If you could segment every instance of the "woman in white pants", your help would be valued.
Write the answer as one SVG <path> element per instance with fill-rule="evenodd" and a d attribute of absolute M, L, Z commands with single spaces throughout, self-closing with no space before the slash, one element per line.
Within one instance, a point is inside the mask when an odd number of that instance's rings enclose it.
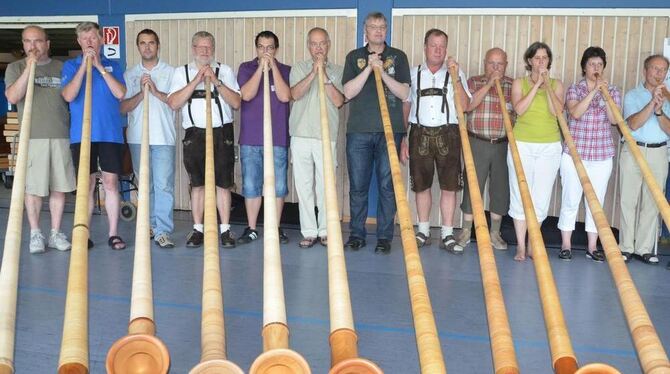
<path fill-rule="evenodd" d="M 569 129 L 598 199 L 602 205 L 605 196 L 612 168 L 612 161 L 615 151 L 611 130 L 612 124 L 616 123 L 614 116 L 600 92 L 600 87 L 606 87 L 617 105 L 621 106 L 621 96 L 617 88 L 609 85 L 603 78 L 603 72 L 606 66 L 606 53 L 601 47 L 589 47 L 584 51 L 581 61 L 583 79 L 567 88 L 566 103 L 569 114 Z M 562 201 L 558 226 L 561 231 L 562 243 L 559 258 L 566 260 L 572 259 L 571 238 L 583 192 L 574 164 L 569 154 L 568 148 L 564 145 L 560 168 L 562 187 Z M 587 258 L 601 263 L 605 258 L 603 251 L 596 249 L 598 234 L 589 208 L 585 201 L 586 214 L 585 224 L 588 240 Z"/>

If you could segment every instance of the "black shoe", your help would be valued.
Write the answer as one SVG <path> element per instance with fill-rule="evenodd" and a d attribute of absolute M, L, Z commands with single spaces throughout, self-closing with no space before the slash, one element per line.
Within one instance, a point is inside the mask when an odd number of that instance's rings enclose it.
<path fill-rule="evenodd" d="M 666 269 L 670 270 L 670 262 L 668 262 L 667 266 L 666 264 Z"/>
<path fill-rule="evenodd" d="M 193 229 L 188 235 L 187 237 L 186 246 L 189 247 L 193 248 L 202 246 L 204 238 L 204 234 L 201 232 L 195 229 Z"/>
<path fill-rule="evenodd" d="M 380 252 L 384 254 L 386 254 L 390 253 L 391 249 L 391 244 L 389 240 L 383 239 L 379 239 L 375 248 L 375 252 Z"/>
<path fill-rule="evenodd" d="M 571 249 L 561 249 L 559 252 L 558 257 L 563 260 L 571 260 L 572 256 L 572 254 Z M 588 258 L 590 254 L 589 254 L 587 250 L 587 256 Z"/>
<path fill-rule="evenodd" d="M 279 240 L 281 244 L 285 244 L 289 243 L 289 239 L 287 235 L 285 234 L 284 230 L 280 229 L 279 230 Z"/>
<path fill-rule="evenodd" d="M 355 251 L 358 250 L 366 245 L 366 244 L 365 240 L 360 238 L 354 237 L 350 237 L 346 244 L 345 243 L 345 247 L 348 247 Z"/>
<path fill-rule="evenodd" d="M 624 262 L 628 263 L 632 258 L 633 257 L 633 253 L 629 252 L 626 252 L 622 251 L 621 254 L 623 258 Z"/>
<path fill-rule="evenodd" d="M 232 236 L 230 229 L 220 234 L 220 238 L 222 246 L 225 248 L 231 248 L 235 247 L 235 240 Z"/>
<path fill-rule="evenodd" d="M 586 258 L 592 260 L 596 262 L 602 262 L 605 260 L 605 256 L 603 251 L 601 250 L 596 250 L 590 253 L 587 249 L 586 254 Z"/>
<path fill-rule="evenodd" d="M 259 235 L 258 236 L 258 231 L 250 228 L 251 227 L 246 227 L 242 235 L 236 241 L 240 244 L 246 244 L 257 239 L 258 239 Z"/>

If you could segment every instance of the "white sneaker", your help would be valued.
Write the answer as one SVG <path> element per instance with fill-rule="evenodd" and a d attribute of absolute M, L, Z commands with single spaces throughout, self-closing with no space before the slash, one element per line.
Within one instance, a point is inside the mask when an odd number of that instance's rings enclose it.
<path fill-rule="evenodd" d="M 48 243 L 48 247 L 56 249 L 60 251 L 66 251 L 71 249 L 71 243 L 67 239 L 65 234 L 57 230 L 51 229 Z"/>
<path fill-rule="evenodd" d="M 45 251 L 45 238 L 40 229 L 36 230 L 31 230 L 30 238 L 30 242 L 29 249 L 31 254 L 44 253 Z"/>

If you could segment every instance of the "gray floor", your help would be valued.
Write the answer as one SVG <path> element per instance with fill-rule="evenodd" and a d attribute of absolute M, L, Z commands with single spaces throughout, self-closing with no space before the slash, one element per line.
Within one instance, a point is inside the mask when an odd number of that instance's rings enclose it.
<path fill-rule="evenodd" d="M 373 360 L 387 373 L 418 373 L 419 369 L 403 259 L 399 237 L 394 240 L 391 255 L 373 254 L 374 237 L 369 235 L 367 247 L 360 251 L 346 253 L 352 299 L 361 356 Z M 492 364 L 476 245 L 470 244 L 462 257 L 440 251 L 435 244 L 420 251 L 447 367 L 449 373 L 492 373 Z M 551 263 L 574 347 L 580 363 L 603 362 L 615 366 L 623 373 L 639 373 L 640 369 L 607 265 L 590 262 L 578 251 L 571 263 L 557 260 L 555 250 L 550 250 Z M 27 248 L 27 229 L 24 225 L 24 249 L 22 253 L 15 362 L 17 373 L 53 373 L 57 367 L 62 325 L 69 254 L 51 250 L 41 255 L 29 255 Z M 159 337 L 168 345 L 172 360 L 171 373 L 187 373 L 199 360 L 199 347 L 202 250 L 184 248 L 184 238 L 190 226 L 188 212 L 176 212 L 176 236 L 178 247 L 171 250 L 153 249 L 155 314 Z M 329 367 L 327 277 L 325 249 L 319 245 L 307 250 L 297 248 L 298 230 L 286 230 L 292 242 L 282 247 L 282 254 L 287 311 L 291 333 L 291 347 L 307 359 L 314 373 L 326 373 Z M 126 334 L 128 316 L 133 253 L 132 244 L 126 251 L 111 251 L 106 244 L 106 217 L 94 215 L 92 228 L 96 245 L 89 255 L 90 371 L 103 374 L 106 352 L 116 339 Z M 221 251 L 228 357 L 246 370 L 262 350 L 262 239 L 250 244 Z M 512 249 L 506 252 L 498 251 L 496 257 L 520 366 L 522 373 L 550 373 L 550 358 L 532 262 L 514 262 Z M 665 347 L 670 344 L 670 286 L 670 271 L 665 270 L 666 256 L 659 267 L 633 261 L 629 267 Z M 123 222 L 120 229 L 128 243 L 133 243 L 134 223 Z M 64 220 L 68 236 L 71 229 L 72 213 L 67 213 Z M 6 222 L 8 209 L 0 209 L 0 222 Z M 43 226 L 48 227 L 48 214 L 43 214 Z M 234 226 L 233 230 L 239 235 L 244 227 Z"/>

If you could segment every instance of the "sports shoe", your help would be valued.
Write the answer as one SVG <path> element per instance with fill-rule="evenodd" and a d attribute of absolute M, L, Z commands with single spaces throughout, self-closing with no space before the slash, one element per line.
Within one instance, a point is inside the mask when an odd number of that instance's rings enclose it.
<path fill-rule="evenodd" d="M 492 247 L 497 250 L 506 250 L 508 249 L 508 245 L 502 238 L 500 232 L 490 232 L 490 239 Z"/>
<path fill-rule="evenodd" d="M 47 247 L 56 249 L 60 251 L 67 251 L 71 249 L 71 243 L 67 239 L 65 234 L 55 229 L 51 229 Z"/>
<path fill-rule="evenodd" d="M 465 247 L 471 240 L 471 229 L 469 228 L 463 228 L 456 238 L 456 242 L 458 246 Z"/>
<path fill-rule="evenodd" d="M 30 238 L 30 242 L 29 249 L 31 254 L 44 253 L 45 251 L 45 238 L 40 229 L 36 230 L 31 230 Z"/>
<path fill-rule="evenodd" d="M 188 235 L 187 237 L 186 246 L 191 248 L 200 247 L 203 243 L 204 238 L 204 234 L 201 232 L 195 229 L 193 229 Z"/>
<path fill-rule="evenodd" d="M 235 247 L 235 240 L 232 235 L 230 229 L 220 234 L 220 238 L 222 246 L 226 248 L 231 248 Z"/>
<path fill-rule="evenodd" d="M 168 233 L 161 233 L 157 235 L 156 235 L 154 240 L 157 245 L 162 248 L 174 248 L 175 244 Z"/>
<path fill-rule="evenodd" d="M 289 243 L 289 239 L 284 230 L 280 228 L 279 231 L 279 240 L 281 244 L 285 244 Z"/>
<path fill-rule="evenodd" d="M 258 231 L 250 228 L 251 227 L 246 227 L 243 233 L 236 241 L 240 244 L 246 244 L 255 240 L 258 239 L 259 235 L 258 236 Z"/>

